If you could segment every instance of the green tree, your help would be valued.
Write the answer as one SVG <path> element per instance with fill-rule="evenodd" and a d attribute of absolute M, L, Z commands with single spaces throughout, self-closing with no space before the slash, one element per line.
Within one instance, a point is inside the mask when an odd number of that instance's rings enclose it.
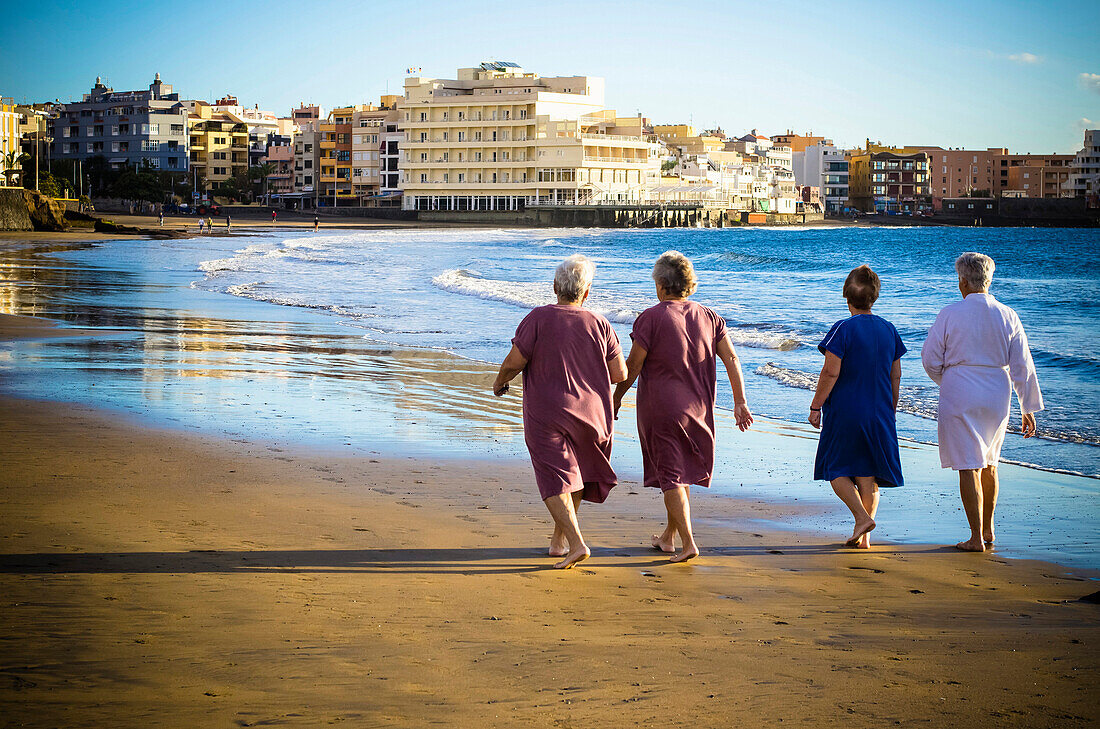
<path fill-rule="evenodd" d="M 135 201 L 162 202 L 165 195 L 165 189 L 157 173 L 146 165 L 141 168 L 133 168 L 127 167 L 112 184 L 110 190 L 112 195 L 126 200 Z"/>
<path fill-rule="evenodd" d="M 257 166 L 249 167 L 249 178 L 262 184 L 260 194 L 266 198 L 268 190 L 268 177 L 276 171 L 277 167 L 273 162 L 265 162 Z"/>

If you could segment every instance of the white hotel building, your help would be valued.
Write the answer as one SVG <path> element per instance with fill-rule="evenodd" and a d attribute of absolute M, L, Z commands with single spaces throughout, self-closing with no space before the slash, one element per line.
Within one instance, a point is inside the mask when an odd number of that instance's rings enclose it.
<path fill-rule="evenodd" d="M 543 78 L 509 62 L 486 62 L 475 68 L 459 69 L 455 80 L 409 77 L 405 82 L 405 95 L 400 105 L 404 138 L 400 141 L 403 207 L 408 210 L 520 210 L 530 205 L 563 204 L 628 203 L 644 200 L 647 187 L 659 183 L 661 146 L 643 135 L 641 117 L 617 117 L 614 111 L 604 108 L 603 79 L 583 76 Z"/>

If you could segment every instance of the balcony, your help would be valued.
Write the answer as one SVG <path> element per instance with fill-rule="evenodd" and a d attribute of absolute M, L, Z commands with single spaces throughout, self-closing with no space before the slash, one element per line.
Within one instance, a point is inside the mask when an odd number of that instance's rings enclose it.
<path fill-rule="evenodd" d="M 623 157 L 601 156 L 591 156 L 586 154 L 584 157 L 585 162 L 624 164 L 637 164 L 642 165 L 650 163 L 650 158 L 633 158 Z"/>

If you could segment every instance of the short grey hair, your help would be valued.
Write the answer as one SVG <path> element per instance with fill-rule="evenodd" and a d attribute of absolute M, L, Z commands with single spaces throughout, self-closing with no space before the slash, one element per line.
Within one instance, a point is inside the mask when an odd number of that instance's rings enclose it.
<path fill-rule="evenodd" d="M 960 278 L 968 284 L 971 289 L 977 292 L 982 291 L 987 291 L 991 284 L 995 267 L 993 259 L 983 254 L 975 252 L 965 252 L 956 259 L 955 266 L 956 271 Z"/>
<path fill-rule="evenodd" d="M 659 256 L 654 265 L 652 276 L 654 281 L 675 296 L 689 296 L 694 293 L 697 287 L 697 280 L 691 260 L 678 251 L 669 250 Z"/>
<path fill-rule="evenodd" d="M 554 280 L 558 295 L 564 299 L 573 302 L 580 300 L 592 282 L 596 265 L 588 258 L 580 254 L 575 254 L 565 259 L 556 269 Z"/>

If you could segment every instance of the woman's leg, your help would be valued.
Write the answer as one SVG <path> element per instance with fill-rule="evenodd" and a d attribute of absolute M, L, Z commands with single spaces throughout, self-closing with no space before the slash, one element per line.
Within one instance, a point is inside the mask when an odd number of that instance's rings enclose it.
<path fill-rule="evenodd" d="M 658 535 L 653 535 L 651 539 L 651 543 L 654 548 L 666 553 L 675 553 L 675 542 L 676 528 L 670 516 L 668 517 L 664 530 Z M 666 502 L 666 512 L 667 510 L 667 500 Z"/>
<path fill-rule="evenodd" d="M 876 480 L 872 477 L 856 477 L 855 479 L 857 488 L 861 502 L 869 516 L 874 520 L 876 516 L 880 498 L 879 489 Z M 863 535 L 857 546 L 862 549 L 870 549 L 870 540 L 869 531 Z"/>
<path fill-rule="evenodd" d="M 555 521 L 554 530 L 550 542 L 548 553 L 549 557 L 563 557 L 569 552 L 568 543 L 564 533 Z M 576 491 L 571 494 L 573 504 L 574 512 L 578 512 L 582 501 L 583 491 Z"/>
<path fill-rule="evenodd" d="M 548 497 L 544 501 L 557 527 L 562 531 L 568 544 L 569 550 L 561 561 L 552 565 L 557 569 L 567 569 L 584 560 L 590 556 L 590 552 L 582 538 L 576 516 L 572 495 L 567 493 Z"/>
<path fill-rule="evenodd" d="M 683 562 L 698 556 L 699 552 L 692 533 L 688 492 L 688 487 L 678 487 L 664 491 L 663 495 L 670 526 L 674 527 L 680 537 L 683 547 L 682 551 L 671 558 L 670 562 Z"/>
<path fill-rule="evenodd" d="M 859 543 L 863 536 L 873 530 L 876 525 L 874 520 L 865 508 L 855 484 L 851 478 L 845 477 L 840 477 L 830 481 L 834 491 L 850 510 L 855 520 L 855 526 L 852 537 L 845 541 L 845 545 L 854 547 Z"/>
<path fill-rule="evenodd" d="M 981 470 L 981 483 L 983 506 L 982 512 L 983 522 L 983 541 L 987 544 L 992 544 L 995 539 L 995 534 L 993 524 L 994 513 L 998 496 L 999 485 L 996 465 L 990 465 Z"/>
<path fill-rule="evenodd" d="M 981 471 L 977 469 L 965 469 L 959 471 L 960 487 L 960 493 L 964 509 L 971 531 L 971 539 L 955 544 L 959 550 L 979 552 L 984 551 L 984 545 L 982 537 L 983 511 L 983 501 L 981 477 Z"/>

